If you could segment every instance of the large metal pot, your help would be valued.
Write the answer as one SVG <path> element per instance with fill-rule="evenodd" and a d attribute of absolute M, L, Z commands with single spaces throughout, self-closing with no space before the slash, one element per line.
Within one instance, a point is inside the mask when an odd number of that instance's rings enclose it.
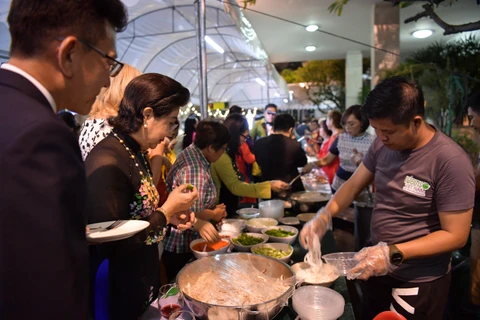
<path fill-rule="evenodd" d="M 290 200 L 292 205 L 292 210 L 294 214 L 318 212 L 317 211 L 321 208 L 325 206 L 331 198 L 331 194 L 318 192 L 301 191 L 294 193 L 290 196 Z"/>
<path fill-rule="evenodd" d="M 274 318 L 281 311 L 284 306 L 288 304 L 288 300 L 293 294 L 295 287 L 295 276 L 291 268 L 286 264 L 275 259 L 250 253 L 233 253 L 206 257 L 195 261 L 189 264 L 182 269 L 177 276 L 176 281 L 179 288 L 183 293 L 185 302 L 198 319 L 223 320 L 244 320 L 257 319 L 266 320 Z M 187 294 L 187 288 L 199 278 L 205 269 L 205 264 L 221 264 L 226 263 L 229 259 L 240 259 L 244 261 L 249 261 L 256 269 L 261 270 L 265 276 L 277 278 L 288 279 L 289 287 L 284 293 L 274 299 L 253 305 L 233 306 L 227 306 L 217 305 L 195 299 Z M 212 276 L 211 281 L 219 280 Z M 211 268 L 215 272 L 219 268 Z M 234 285 L 229 282 L 227 285 Z"/>

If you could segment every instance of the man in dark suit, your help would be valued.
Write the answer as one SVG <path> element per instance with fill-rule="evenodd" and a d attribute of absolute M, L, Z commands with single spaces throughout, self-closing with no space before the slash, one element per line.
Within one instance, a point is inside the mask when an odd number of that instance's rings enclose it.
<path fill-rule="evenodd" d="M 273 124 L 273 132 L 270 136 L 261 138 L 255 142 L 254 150 L 257 162 L 261 169 L 262 174 L 261 177 L 262 181 L 277 180 L 281 180 L 288 183 L 298 175 L 298 167 L 303 167 L 307 162 L 306 155 L 299 142 L 292 138 L 295 125 L 295 120 L 291 115 L 287 114 L 276 115 Z M 292 186 L 292 191 L 303 191 L 304 189 L 301 181 L 297 179 Z"/>
<path fill-rule="evenodd" d="M 0 121 L 0 242 L 0 319 L 40 319 L 87 320 L 88 300 L 88 257 L 85 233 L 85 173 L 77 140 L 69 129 L 54 113 L 65 108 L 87 115 L 100 89 L 109 85 L 110 78 L 122 67 L 115 59 L 115 31 L 123 30 L 127 21 L 125 9 L 120 0 L 48 0 L 12 0 L 8 19 L 11 36 L 11 60 L 0 68 L 0 107 L 2 114 Z"/>

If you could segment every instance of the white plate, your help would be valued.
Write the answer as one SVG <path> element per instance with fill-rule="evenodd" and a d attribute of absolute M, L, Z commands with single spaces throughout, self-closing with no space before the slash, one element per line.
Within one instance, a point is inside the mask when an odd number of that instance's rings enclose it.
<path fill-rule="evenodd" d="M 289 225 L 298 225 L 300 224 L 300 220 L 296 217 L 282 217 L 284 218 L 280 218 L 279 220 L 282 224 Z"/>
<path fill-rule="evenodd" d="M 125 220 L 120 223 L 117 227 L 111 230 L 88 233 L 87 236 L 88 241 L 94 243 L 100 243 L 107 242 L 116 241 L 128 238 L 141 231 L 147 228 L 150 224 L 149 222 L 141 220 Z M 87 225 L 88 228 L 92 229 L 100 227 L 106 228 L 116 221 L 108 221 L 106 222 L 96 223 Z"/>

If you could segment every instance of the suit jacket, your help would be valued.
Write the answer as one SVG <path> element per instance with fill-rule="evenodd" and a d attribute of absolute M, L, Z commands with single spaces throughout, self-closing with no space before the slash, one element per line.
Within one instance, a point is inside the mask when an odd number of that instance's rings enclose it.
<path fill-rule="evenodd" d="M 254 149 L 257 163 L 258 163 L 261 169 L 262 173 L 261 177 L 262 181 L 277 180 L 281 180 L 288 183 L 289 182 L 298 175 L 297 167 L 302 167 L 307 163 L 307 159 L 305 153 L 300 144 L 295 140 L 280 134 L 274 134 L 260 139 L 255 142 L 255 147 Z M 291 187 L 293 192 L 304 190 L 302 182 L 298 178 Z"/>
<path fill-rule="evenodd" d="M 71 319 L 86 320 L 88 307 L 88 254 L 85 233 L 85 209 L 86 187 L 84 167 L 76 138 L 66 125 L 57 118 L 44 95 L 29 81 L 20 75 L 0 68 L 0 107 L 2 115 L 0 121 L 0 319 Z"/>

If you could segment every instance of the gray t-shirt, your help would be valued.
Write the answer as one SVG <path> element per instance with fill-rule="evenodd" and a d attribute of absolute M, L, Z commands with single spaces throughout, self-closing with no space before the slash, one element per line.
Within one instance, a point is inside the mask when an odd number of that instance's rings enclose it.
<path fill-rule="evenodd" d="M 434 136 L 425 146 L 414 150 L 402 151 L 390 150 L 377 138 L 373 143 L 363 161 L 366 168 L 375 174 L 376 202 L 371 221 L 371 237 L 374 244 L 383 241 L 389 244 L 398 244 L 419 238 L 441 229 L 438 212 L 465 210 L 471 209 L 474 205 L 475 183 L 472 163 L 463 150 L 452 139 L 437 130 Z M 449 272 L 451 253 L 420 259 L 413 259 L 405 261 L 389 275 L 400 280 L 414 282 L 429 282 L 442 276 Z"/>

